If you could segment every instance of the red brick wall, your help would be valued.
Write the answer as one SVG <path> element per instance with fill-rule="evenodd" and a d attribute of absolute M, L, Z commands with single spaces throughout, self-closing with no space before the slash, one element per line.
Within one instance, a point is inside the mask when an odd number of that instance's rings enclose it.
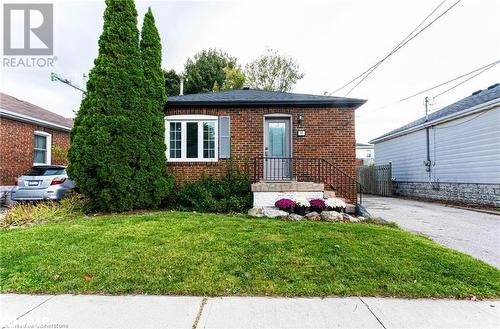
<path fill-rule="evenodd" d="M 294 157 L 321 157 L 332 163 L 350 176 L 355 178 L 355 125 L 354 110 L 350 109 L 326 108 L 195 108 L 170 108 L 166 110 L 166 115 L 202 114 L 219 116 L 224 115 L 230 116 L 231 124 L 231 151 L 232 157 L 238 160 L 243 169 L 245 161 L 249 163 L 251 171 L 254 157 L 263 156 L 264 148 L 264 115 L 280 113 L 292 115 L 292 152 Z M 203 173 L 217 175 L 224 171 L 224 164 L 227 160 L 214 163 L 201 163 L 197 162 L 179 163 L 167 163 L 168 172 L 176 176 L 177 181 L 195 180 Z M 306 131 L 306 136 L 302 137 L 297 136 L 298 123 L 297 118 L 298 113 L 303 113 L 302 128 Z M 351 201 L 355 200 L 355 191 L 346 196 Z"/>
<path fill-rule="evenodd" d="M 69 133 L 57 130 L 47 128 L 28 123 L 21 122 L 5 118 L 0 118 L 0 185 L 14 185 L 15 179 L 27 171 L 33 164 L 34 131 L 43 131 L 52 134 L 52 146 L 57 145 L 66 150 L 69 148 Z M 65 164 L 66 159 L 57 159 L 53 150 L 52 155 L 52 164 Z"/>

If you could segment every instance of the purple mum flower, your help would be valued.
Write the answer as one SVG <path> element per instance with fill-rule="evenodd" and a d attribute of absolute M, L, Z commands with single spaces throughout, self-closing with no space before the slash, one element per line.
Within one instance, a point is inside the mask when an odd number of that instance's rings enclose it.
<path fill-rule="evenodd" d="M 293 200 L 285 198 L 284 198 L 276 201 L 275 204 L 276 207 L 282 210 L 288 209 L 292 209 L 295 207 L 295 203 Z"/>
<path fill-rule="evenodd" d="M 323 210 L 325 207 L 325 201 L 322 199 L 313 199 L 309 201 L 311 208 L 312 208 L 319 210 Z"/>

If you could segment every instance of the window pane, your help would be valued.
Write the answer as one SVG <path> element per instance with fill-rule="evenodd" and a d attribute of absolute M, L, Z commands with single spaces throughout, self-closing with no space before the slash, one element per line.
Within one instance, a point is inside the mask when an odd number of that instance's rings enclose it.
<path fill-rule="evenodd" d="M 34 163 L 46 163 L 46 151 L 38 150 L 34 150 Z"/>
<path fill-rule="evenodd" d="M 269 153 L 271 157 L 285 157 L 285 148 L 284 150 L 285 142 L 285 123 L 278 122 L 280 123 L 269 123 L 269 128 L 268 133 L 270 141 L 269 142 Z"/>
<path fill-rule="evenodd" d="M 170 130 L 169 157 L 172 158 L 180 158 L 181 156 L 181 123 L 179 122 L 171 122 L 170 125 Z"/>
<path fill-rule="evenodd" d="M 47 138 L 48 137 L 44 136 L 35 135 L 35 148 L 38 149 L 44 149 L 45 151 L 47 142 Z"/>
<path fill-rule="evenodd" d="M 203 157 L 206 158 L 214 158 L 215 156 L 215 123 L 211 122 L 204 122 L 203 125 Z"/>
<path fill-rule="evenodd" d="M 187 158 L 198 158 L 198 123 L 196 122 L 188 122 L 186 125 L 186 145 L 187 143 L 186 154 Z"/>

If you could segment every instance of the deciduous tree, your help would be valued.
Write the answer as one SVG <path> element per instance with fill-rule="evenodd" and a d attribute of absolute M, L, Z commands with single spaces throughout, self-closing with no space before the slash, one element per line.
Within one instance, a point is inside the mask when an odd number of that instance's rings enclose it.
<path fill-rule="evenodd" d="M 216 82 L 220 87 L 224 82 L 226 76 L 223 68 L 227 68 L 231 69 L 237 66 L 236 58 L 229 56 L 228 54 L 216 49 L 210 49 L 208 50 L 204 50 L 196 54 L 193 59 L 188 59 L 185 65 L 185 93 L 189 94 L 205 92 L 211 92 L 213 89 Z"/>
<path fill-rule="evenodd" d="M 280 54 L 277 50 L 269 49 L 266 53 L 246 65 L 245 70 L 246 82 L 249 87 L 257 89 L 279 91 L 286 92 L 292 90 L 297 82 L 304 77 L 304 73 L 300 72 L 300 67 L 296 60 L 288 56 Z"/>
<path fill-rule="evenodd" d="M 238 89 L 242 88 L 245 82 L 245 76 L 242 70 L 238 67 L 230 68 L 227 67 L 223 69 L 225 76 L 224 81 L 220 87 L 217 81 L 214 84 L 213 91 L 224 91 L 229 90 Z"/>
<path fill-rule="evenodd" d="M 164 70 L 163 72 L 165 83 L 165 92 L 167 96 L 175 96 L 179 95 L 180 91 L 180 76 L 175 72 L 176 71 L 172 69 L 170 70 Z"/>

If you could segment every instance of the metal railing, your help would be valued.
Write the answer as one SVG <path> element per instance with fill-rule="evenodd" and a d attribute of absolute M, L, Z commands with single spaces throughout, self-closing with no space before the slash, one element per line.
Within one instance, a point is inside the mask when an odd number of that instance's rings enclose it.
<path fill-rule="evenodd" d="M 253 159 L 253 182 L 266 181 L 289 181 L 293 180 L 303 182 L 313 182 L 326 184 L 324 188 L 335 191 L 336 195 L 358 203 L 362 203 L 362 198 L 363 186 L 352 177 L 333 164 L 323 158 L 315 157 L 293 157 L 287 158 L 265 157 L 257 157 Z"/>

